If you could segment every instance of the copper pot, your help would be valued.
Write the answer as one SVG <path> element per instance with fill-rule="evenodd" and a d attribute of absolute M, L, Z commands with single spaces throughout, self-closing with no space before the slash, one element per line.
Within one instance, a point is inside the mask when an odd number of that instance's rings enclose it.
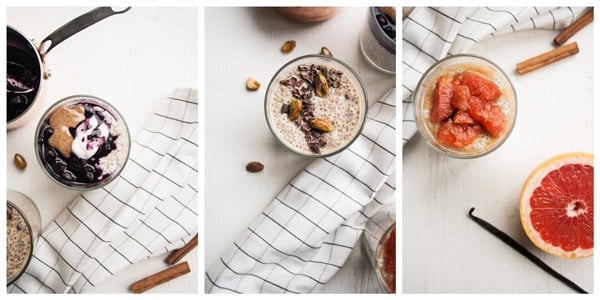
<path fill-rule="evenodd" d="M 36 111 L 44 91 L 45 81 L 50 76 L 45 64 L 45 57 L 48 53 L 52 49 L 63 41 L 93 24 L 110 16 L 128 11 L 130 7 L 114 11 L 111 7 L 98 7 L 72 20 L 59 28 L 43 39 L 39 46 L 25 35 L 11 26 L 7 26 L 7 129 L 12 130 L 25 124 Z"/>

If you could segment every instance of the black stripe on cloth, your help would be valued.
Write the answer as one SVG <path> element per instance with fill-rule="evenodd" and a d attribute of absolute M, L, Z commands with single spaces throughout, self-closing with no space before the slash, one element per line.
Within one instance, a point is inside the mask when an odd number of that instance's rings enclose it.
<path fill-rule="evenodd" d="M 374 140 L 367 136 L 363 133 L 361 131 L 361 136 L 362 136 L 376 145 L 393 156 L 394 157 L 396 157 L 396 155 L 392 152 L 386 148 L 379 144 Z"/>
<path fill-rule="evenodd" d="M 403 83 L 402 85 L 403 87 L 404 88 L 411 93 L 415 92 L 414 91 L 408 87 Z"/>
<path fill-rule="evenodd" d="M 209 281 L 210 281 L 212 285 L 217 287 L 221 289 L 230 291 L 234 293 L 241 294 L 241 292 L 228 288 L 217 285 L 210 277 L 211 276 L 207 273 L 209 272 L 205 272 L 205 275 Z"/>
<path fill-rule="evenodd" d="M 347 227 L 354 230 L 359 231 L 363 231 L 363 229 L 354 227 L 350 225 L 346 224 L 342 224 L 339 226 Z"/>
<path fill-rule="evenodd" d="M 328 262 L 317 261 L 304 259 L 296 255 L 284 252 L 281 250 L 275 247 L 270 243 L 268 242 L 261 236 L 249 227 L 247 229 L 256 236 L 269 246 L 269 247 L 278 252 L 289 257 L 293 257 L 303 262 L 307 263 L 307 262 L 326 265 L 338 268 L 339 269 L 342 267 Z"/>
<path fill-rule="evenodd" d="M 411 65 L 407 63 L 404 60 L 403 63 L 405 65 L 416 72 L 422 75 L 424 72 L 421 71 L 417 69 Z M 410 89 L 409 90 L 410 92 Z"/>
<path fill-rule="evenodd" d="M 109 244 L 109 247 L 114 250 L 114 252 L 118 254 L 126 260 L 129 264 L 133 264 L 133 262 L 127 257 L 117 249 L 111 244 Z"/>
<path fill-rule="evenodd" d="M 285 226 L 277 221 L 265 212 L 260 213 L 276 224 L 282 229 L 292 236 L 300 242 L 305 245 L 312 249 L 318 249 L 321 247 L 319 246 L 314 246 L 309 244 L 301 238 L 296 235 L 293 233 Z"/>
<path fill-rule="evenodd" d="M 169 153 L 167 153 L 167 155 L 184 165 L 192 170 L 196 172 L 198 172 L 197 169 L 185 162 Z"/>
<path fill-rule="evenodd" d="M 254 257 L 248 253 L 236 243 L 234 241 L 234 244 L 238 249 L 239 250 L 248 257 L 259 263 L 263 265 L 275 265 L 288 272 L 289 274 L 297 276 L 302 276 L 310 279 L 314 281 L 319 284 L 324 285 L 325 283 L 326 282 L 322 282 L 311 276 L 303 273 L 296 273 L 291 271 L 279 263 L 275 262 L 264 262 Z"/>
<path fill-rule="evenodd" d="M 483 21 L 471 18 L 472 17 L 469 17 L 465 18 L 474 22 L 490 26 L 494 31 L 497 31 L 497 29 L 490 23 Z"/>
<path fill-rule="evenodd" d="M 404 38 L 402 40 L 412 46 L 420 53 L 422 53 L 429 57 L 435 62 L 437 62 L 438 59 L 431 54 L 423 50 L 418 46 L 412 42 Z"/>
<path fill-rule="evenodd" d="M 237 275 L 242 275 L 251 276 L 259 279 L 276 287 L 290 293 L 299 294 L 299 292 L 293 291 L 279 285 L 255 274 L 249 273 L 244 273 L 238 272 L 236 271 L 232 268 L 221 258 L 220 259 L 221 261 L 224 266 L 232 272 L 236 274 Z"/>
<path fill-rule="evenodd" d="M 65 286 L 69 286 L 71 285 L 67 283 L 58 270 L 55 269 L 55 268 L 44 261 L 38 258 L 36 255 L 32 254 L 32 257 L 41 263 L 46 266 L 54 272 L 59 278 Z M 113 275 L 115 274 L 110 274 Z"/>
<path fill-rule="evenodd" d="M 393 126 L 388 123 L 374 119 L 370 117 L 367 117 L 367 119 L 368 119 L 375 122 L 382 124 L 394 130 L 396 130 L 396 127 Z"/>
<path fill-rule="evenodd" d="M 63 262 L 72 269 L 73 272 L 78 274 L 82 276 L 86 282 L 88 282 L 90 285 L 95 286 L 94 284 L 90 282 L 90 281 L 83 273 L 79 271 L 70 264 L 62 255 L 43 235 L 39 235 L 39 237 L 43 239 L 48 246 L 52 248 L 56 254 L 62 261 Z"/>
<path fill-rule="evenodd" d="M 402 121 L 403 123 L 406 122 L 412 123 L 416 123 L 416 120 L 410 119 L 403 119 Z"/>
<path fill-rule="evenodd" d="M 540 15 L 540 13 L 537 8 L 538 7 L 533 7 L 535 11 L 538 16 Z"/>
<path fill-rule="evenodd" d="M 367 184 L 361 180 L 357 178 L 357 177 L 347 170 L 337 165 L 328 159 L 329 158 L 324 157 L 323 160 L 326 161 L 337 168 L 343 171 L 349 175 L 355 180 L 363 185 L 372 192 L 374 192 L 376 191 Z M 362 203 L 361 206 L 362 207 L 363 207 Z"/>
<path fill-rule="evenodd" d="M 348 195 L 343 191 L 338 188 L 329 182 L 322 178 L 311 172 L 306 169 L 303 171 L 311 175 L 320 180 L 324 183 L 336 190 L 346 197 L 358 204 L 362 207 L 365 207 L 359 201 L 353 198 Z"/>
<path fill-rule="evenodd" d="M 197 147 L 198 147 L 198 143 L 197 145 L 196 143 L 192 141 L 187 139 L 188 138 L 182 137 L 180 139 L 185 141 Z"/>
<path fill-rule="evenodd" d="M 117 222 L 102 211 L 97 207 L 82 194 L 79 196 L 92 206 L 92 207 L 96 209 L 94 210 L 100 213 L 113 223 L 118 226 L 124 229 L 127 229 L 127 227 Z"/>
<path fill-rule="evenodd" d="M 167 97 L 167 99 L 178 101 L 184 102 L 190 104 L 196 105 L 199 103 L 191 101 L 187 99 L 183 99 L 174 97 Z"/>
<path fill-rule="evenodd" d="M 67 206 L 66 208 L 69 213 L 81 224 L 89 230 L 87 231 L 89 231 L 94 234 L 96 238 L 103 242 L 107 243 L 111 242 L 102 238 L 95 232 L 84 222 L 72 212 L 70 208 Z"/>
<path fill-rule="evenodd" d="M 138 213 L 142 215 L 145 215 L 145 213 L 144 213 L 138 209 L 130 205 L 129 203 L 125 202 L 118 197 L 116 196 L 104 186 L 101 188 L 104 190 L 115 199 L 126 206 L 132 209 Z"/>
<path fill-rule="evenodd" d="M 396 190 L 395 186 L 392 186 L 391 184 L 386 181 L 387 182 L 383 183 L 395 191 Z"/>
<path fill-rule="evenodd" d="M 441 15 L 459 24 L 462 24 L 462 22 L 457 20 L 457 19 L 446 14 L 437 9 L 432 7 L 428 7 L 428 8 Z"/>
<path fill-rule="evenodd" d="M 168 239 L 159 231 L 149 225 L 142 220 L 140 218 L 140 222 L 148 228 L 156 233 L 160 236 L 166 241 L 170 244 L 173 243 L 173 242 Z"/>
<path fill-rule="evenodd" d="M 12 285 L 14 286 L 18 289 L 24 294 L 27 294 L 27 292 L 18 285 L 18 282 L 16 282 Z"/>
<path fill-rule="evenodd" d="M 150 150 L 154 153 L 160 156 L 161 157 L 162 157 L 165 155 L 159 152 L 154 149 L 153 149 L 147 145 L 141 143 L 137 141 L 135 141 L 133 142 L 141 146 L 146 149 Z"/>
<path fill-rule="evenodd" d="M 469 36 L 468 36 L 458 33 L 457 36 L 462 38 L 470 40 L 474 42 L 476 42 L 478 41 L 473 38 Z"/>
<path fill-rule="evenodd" d="M 329 234 L 329 232 L 324 229 L 319 225 L 311 219 L 298 210 L 292 207 L 277 197 L 275 197 L 275 201 L 276 200 L 285 206 L 292 210 L 296 213 L 300 215 L 306 219 L 307 221 L 311 222 L 314 226 L 318 228 L 322 231 L 327 234 Z"/>
<path fill-rule="evenodd" d="M 452 42 L 447 40 L 440 35 L 436 32 L 430 29 L 416 20 L 415 20 L 409 16 L 406 18 L 418 25 L 424 29 L 431 33 L 439 39 L 445 43 L 451 44 Z"/>
<path fill-rule="evenodd" d="M 144 248 L 144 250 L 150 254 L 154 253 L 148 249 L 145 245 L 135 238 L 129 234 L 128 235 L 127 231 L 124 231 L 124 234 L 129 238 Z"/>
<path fill-rule="evenodd" d="M 180 200 L 175 197 L 176 196 L 171 195 L 171 199 L 172 198 L 182 205 L 183 207 L 191 212 L 195 215 L 197 216 L 198 215 L 197 212 L 192 209 L 193 208 L 188 207 L 188 205 L 184 203 Z"/>
<path fill-rule="evenodd" d="M 571 7 L 567 7 L 568 11 L 569 10 L 571 14 L 571 23 L 575 20 L 575 16 L 573 10 L 572 11 Z"/>
<path fill-rule="evenodd" d="M 488 10 L 492 12 L 501 12 L 509 14 L 514 20 L 516 23 L 520 23 L 519 22 L 517 18 L 512 12 L 508 10 L 492 9 L 489 7 L 484 7 Z M 539 13 L 538 14 L 539 16 Z"/>
<path fill-rule="evenodd" d="M 329 242 L 323 242 L 323 244 L 325 244 L 333 246 L 341 247 L 349 249 L 354 249 L 354 247 L 340 244 Z"/>
<path fill-rule="evenodd" d="M 135 160 L 131 158 L 129 158 L 129 160 L 136 164 L 144 170 L 149 173 L 152 171 L 148 169 L 144 166 Z"/>
<path fill-rule="evenodd" d="M 161 135 L 174 141 L 178 139 L 177 138 L 169 136 L 164 133 L 157 131 L 153 131 L 146 128 L 143 128 L 141 129 L 150 133 L 157 134 Z"/>
<path fill-rule="evenodd" d="M 552 11 L 553 10 L 549 10 L 549 12 L 553 20 L 552 30 L 556 30 L 556 20 L 554 15 Z"/>
<path fill-rule="evenodd" d="M 188 121 L 173 117 L 164 115 L 158 113 L 154 113 L 154 115 L 167 119 L 168 119 L 180 122 L 180 123 L 189 124 L 196 124 L 199 122 L 195 121 Z"/>
<path fill-rule="evenodd" d="M 195 189 L 197 188 L 195 188 L 190 184 L 186 185 L 189 186 L 194 192 L 198 193 L 199 192 Z"/>
<path fill-rule="evenodd" d="M 315 200 L 319 203 L 321 204 L 329 210 L 331 211 L 340 217 L 341 219 L 346 220 L 346 218 L 332 208 L 327 205 L 320 200 L 306 192 L 301 189 L 297 187 L 292 183 L 289 183 L 288 185 L 298 191 Z"/>
<path fill-rule="evenodd" d="M 172 218 L 165 213 L 161 210 L 160 211 L 159 207 L 157 207 L 153 208 L 157 211 L 172 222 L 179 226 L 187 235 L 191 235 L 191 233 L 187 231 L 187 229 L 181 224 L 176 220 Z"/>
<path fill-rule="evenodd" d="M 533 18 L 531 16 L 530 21 L 532 22 L 534 30 L 535 29 L 537 29 L 536 24 Z"/>
<path fill-rule="evenodd" d="M 378 103 L 388 106 L 396 108 L 394 107 L 397 107 L 393 104 L 387 103 L 379 100 L 375 102 Z"/>
<path fill-rule="evenodd" d="M 388 174 L 382 170 L 377 166 L 366 158 L 364 157 L 363 157 L 350 148 L 348 148 L 349 152 L 353 153 L 354 154 L 358 157 L 363 160 L 370 165 L 376 169 L 380 174 L 385 176 L 389 176 L 389 174 Z M 364 205 L 362 205 L 360 206 L 364 208 Z"/>
<path fill-rule="evenodd" d="M 154 173 L 155 173 L 171 182 L 172 183 L 181 188 L 185 187 L 182 184 L 178 183 L 173 179 L 170 178 L 163 174 L 158 172 L 159 171 L 153 170 L 151 171 Z"/>
<path fill-rule="evenodd" d="M 94 260 L 104 269 L 113 275 L 115 275 L 97 259 L 88 254 L 86 250 L 85 250 L 77 243 L 73 240 L 72 240 L 70 236 L 60 224 L 55 220 L 53 220 L 53 223 L 55 223 L 63 233 L 66 238 L 74 245 L 86 256 L 93 260 Z"/>
<path fill-rule="evenodd" d="M 39 278 L 33 274 L 27 271 L 23 271 L 23 274 L 25 274 L 33 278 L 39 282 L 42 286 L 47 288 L 48 290 L 52 291 L 53 294 L 57 294 L 57 292 L 43 281 Z M 40 288 L 41 290 L 41 287 Z M 39 292 L 39 289 L 38 290 Z"/>

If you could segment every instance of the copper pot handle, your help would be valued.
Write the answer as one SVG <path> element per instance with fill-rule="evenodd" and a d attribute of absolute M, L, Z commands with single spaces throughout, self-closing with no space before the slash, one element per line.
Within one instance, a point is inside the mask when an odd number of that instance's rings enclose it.
<path fill-rule="evenodd" d="M 38 49 L 40 56 L 44 59 L 45 55 L 52 49 L 66 39 L 101 20 L 113 15 L 127 12 L 132 7 L 128 7 L 119 10 L 115 10 L 110 7 L 98 7 L 70 21 L 54 31 L 43 40 L 42 41 Z"/>

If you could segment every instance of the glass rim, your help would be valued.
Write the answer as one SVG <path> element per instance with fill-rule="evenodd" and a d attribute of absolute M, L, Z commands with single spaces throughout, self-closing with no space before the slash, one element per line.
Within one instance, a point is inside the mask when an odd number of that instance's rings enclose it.
<path fill-rule="evenodd" d="M 478 158 L 491 153 L 501 147 L 511 134 L 517 121 L 518 102 L 518 98 L 516 90 L 512 82 L 505 71 L 492 61 L 484 57 L 478 55 L 462 53 L 449 56 L 439 60 L 427 69 L 420 78 L 416 87 L 411 97 L 413 104 L 413 113 L 418 131 L 429 147 L 435 149 L 437 152 L 453 158 L 466 159 Z M 452 148 L 441 145 L 430 140 L 427 134 L 429 131 L 421 121 L 420 107 L 422 103 L 422 97 L 416 98 L 416 97 L 421 90 L 423 82 L 439 65 L 447 61 L 461 58 L 471 58 L 482 61 L 489 64 L 499 72 L 509 85 L 511 91 L 514 97 L 514 113 L 510 126 L 502 137 L 491 147 L 484 151 L 478 152 L 474 154 L 463 153 L 452 149 Z"/>
<path fill-rule="evenodd" d="M 362 132 L 363 129 L 366 122 L 368 110 L 368 96 L 363 82 L 356 71 L 346 63 L 336 58 L 319 54 L 307 54 L 292 59 L 284 64 L 275 72 L 268 85 L 265 93 L 264 104 L 264 111 L 267 124 L 270 131 L 277 141 L 287 149 L 295 153 L 305 157 L 318 158 L 331 156 L 339 153 L 346 149 L 355 142 L 355 141 Z M 310 58 L 322 59 L 336 63 L 347 69 L 358 83 L 360 91 L 358 91 L 363 97 L 364 110 L 360 114 L 361 118 L 360 123 L 354 135 L 343 146 L 336 150 L 325 154 L 320 154 L 303 152 L 287 144 L 278 134 L 271 121 L 269 105 L 271 103 L 269 95 L 272 88 L 279 82 L 277 79 L 284 69 L 293 64 L 306 59 L 312 59 Z"/>
<path fill-rule="evenodd" d="M 131 138 L 128 126 L 121 114 L 114 106 L 107 101 L 99 97 L 85 94 L 77 94 L 62 98 L 53 104 L 43 113 L 38 122 L 35 133 L 34 140 L 36 156 L 38 162 L 46 175 L 61 186 L 72 190 L 83 191 L 93 190 L 99 188 L 108 184 L 118 177 L 128 162 L 131 149 Z M 75 99 L 89 100 L 93 101 L 102 106 L 119 121 L 123 128 L 123 131 L 127 137 L 127 147 L 123 162 L 117 170 L 116 172 L 112 173 L 108 179 L 99 181 L 91 184 L 77 183 L 74 185 L 69 185 L 61 181 L 48 170 L 39 152 L 40 148 L 38 140 L 42 123 L 48 118 L 50 113 L 58 107 L 71 100 L 77 100 Z"/>

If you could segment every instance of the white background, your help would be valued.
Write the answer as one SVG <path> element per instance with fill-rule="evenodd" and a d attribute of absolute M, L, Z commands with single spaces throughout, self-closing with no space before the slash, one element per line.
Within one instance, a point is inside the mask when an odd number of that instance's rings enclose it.
<path fill-rule="evenodd" d="M 470 52 L 487 58 L 495 62 L 507 73 L 517 92 L 517 118 L 515 127 L 506 142 L 493 153 L 477 159 L 456 159 L 445 157 L 429 147 L 421 136 L 417 136 L 403 148 L 403 291 L 412 293 L 433 292 L 437 293 L 478 292 L 488 293 L 503 292 L 572 293 L 571 289 L 549 275 L 468 218 L 468 209 L 475 207 L 474 215 L 481 217 L 507 233 L 552 267 L 588 291 L 593 291 L 593 258 L 574 260 L 558 258 L 542 252 L 531 243 L 522 229 L 519 214 L 519 199 L 522 186 L 531 171 L 544 160 L 559 153 L 576 151 L 592 153 L 593 149 L 593 27 L 587 26 L 566 43 L 578 41 L 581 53 L 525 75 L 517 75 L 515 63 L 553 49 L 552 41 L 557 31 L 524 31 L 493 38 L 475 45 Z"/>
<path fill-rule="evenodd" d="M 46 56 L 46 65 L 53 75 L 46 81 L 46 93 L 39 111 L 26 126 L 7 132 L 7 188 L 19 191 L 29 196 L 38 206 L 42 215 L 42 225 L 49 223 L 68 204 L 73 201 L 78 193 L 58 186 L 43 173 L 34 153 L 34 134 L 37 123 L 43 112 L 53 103 L 67 96 L 77 94 L 90 94 L 107 100 L 119 110 L 129 127 L 132 138 L 142 127 L 144 121 L 153 111 L 153 107 L 179 87 L 197 88 L 198 42 L 197 38 L 198 18 L 197 8 L 134 8 L 124 14 L 114 15 L 91 26 L 54 47 Z M 7 9 L 7 23 L 31 39 L 39 42 L 66 22 L 90 10 L 91 8 L 13 8 Z M 165 254 L 154 259 L 132 266 L 90 290 L 90 292 L 128 292 L 129 285 L 137 280 L 166 268 L 164 261 Z M 190 263 L 191 273 L 153 289 L 153 293 L 196 292 L 198 279 L 197 250 L 183 258 Z M 25 171 L 17 170 L 12 161 L 15 153 L 21 153 L 26 159 L 29 165 Z"/>
<path fill-rule="evenodd" d="M 208 268 L 231 246 L 236 238 L 295 175 L 311 161 L 287 150 L 277 142 L 269 130 L 264 117 L 264 95 L 271 77 L 285 63 L 298 56 L 318 53 L 323 45 L 328 47 L 336 58 L 340 59 L 354 68 L 364 82 L 370 102 L 376 101 L 395 85 L 395 76 L 381 73 L 373 69 L 361 56 L 359 45 L 359 31 L 366 21 L 368 9 L 364 8 L 343 8 L 332 19 L 316 24 L 300 24 L 285 20 L 269 8 L 205 8 L 206 24 L 205 50 L 206 54 L 206 126 L 205 139 L 206 189 L 205 198 L 206 256 L 205 263 Z M 372 292 L 376 286 L 368 261 L 362 256 L 360 247 L 356 247 L 347 263 L 324 288 L 321 292 Z M 261 161 L 265 166 L 264 171 L 254 174 L 246 172 L 245 165 L 251 161 Z M 245 87 L 245 79 L 251 76 L 263 83 L 257 92 L 248 92 Z M 288 54 L 281 53 L 280 48 L 286 40 L 296 40 L 297 45 L 294 51 Z"/>

